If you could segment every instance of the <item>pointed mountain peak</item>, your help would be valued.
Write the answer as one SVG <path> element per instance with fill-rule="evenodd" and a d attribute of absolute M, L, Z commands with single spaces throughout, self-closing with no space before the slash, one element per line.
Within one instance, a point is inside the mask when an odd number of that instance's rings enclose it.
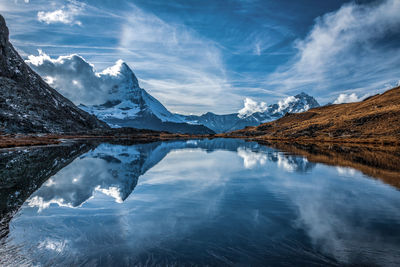
<path fill-rule="evenodd" d="M 313 97 L 304 92 L 302 92 L 294 96 L 297 98 L 306 98 Z"/>
<path fill-rule="evenodd" d="M 124 75 L 122 76 L 131 75 L 135 76 L 133 72 L 129 67 L 124 61 L 120 59 L 112 66 L 107 68 L 100 73 L 100 75 L 107 75 L 116 77 L 119 76 Z"/>
<path fill-rule="evenodd" d="M 112 94 L 118 91 L 121 93 L 125 93 L 130 94 L 132 91 L 132 89 L 139 89 L 139 84 L 137 79 L 135 75 L 128 65 L 122 60 L 118 60 L 113 66 L 107 68 L 97 75 L 102 78 L 106 81 L 111 81 L 114 87 L 119 87 L 119 90 L 112 90 Z"/>

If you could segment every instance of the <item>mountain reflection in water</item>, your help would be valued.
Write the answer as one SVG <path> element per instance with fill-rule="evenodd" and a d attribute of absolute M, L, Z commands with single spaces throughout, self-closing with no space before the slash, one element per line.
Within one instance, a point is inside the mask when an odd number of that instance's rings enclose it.
<path fill-rule="evenodd" d="M 230 139 L 161 142 L 126 146 L 122 145 L 100 144 L 94 150 L 92 144 L 63 148 L 65 159 L 46 160 L 54 157 L 58 146 L 42 151 L 41 165 L 34 165 L 32 153 L 38 154 L 38 150 L 25 150 L 25 156 L 10 151 L 0 154 L 8 168 L 2 169 L 2 186 L 5 177 L 16 180 L 24 174 L 14 172 L 21 167 L 38 172 L 38 178 L 28 178 L 33 185 L 13 191 L 13 198 L 5 200 L 6 192 L 1 191 L 1 200 L 13 209 L 4 208 L 3 214 L 11 214 L 24 202 L 23 206 L 11 221 L 0 244 L 0 265 L 92 265 L 96 266 L 119 265 L 237 265 L 325 265 L 358 264 L 397 266 L 400 262 L 400 195 L 398 190 L 345 165 L 333 166 L 310 162 L 306 157 L 291 154 L 252 142 Z M 40 170 L 29 166 L 40 166 Z M 17 201 L 19 195 L 25 196 Z"/>

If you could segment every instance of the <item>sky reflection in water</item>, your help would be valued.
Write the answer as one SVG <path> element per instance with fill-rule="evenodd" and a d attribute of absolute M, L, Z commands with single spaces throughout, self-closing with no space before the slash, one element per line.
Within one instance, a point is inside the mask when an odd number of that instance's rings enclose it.
<path fill-rule="evenodd" d="M 354 169 L 328 166 L 309 162 L 305 158 L 288 154 L 256 144 L 235 140 L 217 140 L 181 141 L 124 146 L 104 144 L 78 158 L 51 178 L 27 200 L 18 214 L 11 222 L 7 246 L 19 246 L 18 253 L 32 263 L 40 265 L 107 265 L 164 264 L 257 265 L 307 265 L 311 264 L 332 265 L 343 263 L 363 263 L 393 266 L 400 263 L 400 194 L 395 188 L 365 176 Z"/>

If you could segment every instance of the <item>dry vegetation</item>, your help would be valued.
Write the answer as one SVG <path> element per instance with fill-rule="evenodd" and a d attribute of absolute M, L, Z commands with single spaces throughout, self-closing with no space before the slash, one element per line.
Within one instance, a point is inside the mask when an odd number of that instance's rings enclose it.
<path fill-rule="evenodd" d="M 327 142 L 373 144 L 400 145 L 400 87 L 398 87 L 387 91 L 383 94 L 370 97 L 361 102 L 326 106 L 312 109 L 306 112 L 295 114 L 288 114 L 280 119 L 255 127 L 251 127 L 218 136 L 223 137 L 252 138 L 258 140 L 273 140 L 311 142 L 315 143 L 322 142 Z"/>
<path fill-rule="evenodd" d="M 143 143 L 159 141 L 178 140 L 184 140 L 196 138 L 208 138 L 213 136 L 205 135 L 170 134 L 172 133 L 132 129 L 122 128 L 94 134 L 83 134 L 85 133 L 77 134 L 60 135 L 52 134 L 16 134 L 0 135 L 0 148 L 8 148 L 17 147 L 34 146 L 58 144 L 64 141 L 103 141 L 129 144 L 138 143 Z"/>
<path fill-rule="evenodd" d="M 44 145 L 57 144 L 61 142 L 61 141 L 56 138 L 48 136 L 43 136 L 23 135 L 0 135 L 0 148 L 20 147 L 27 146 L 33 146 Z"/>

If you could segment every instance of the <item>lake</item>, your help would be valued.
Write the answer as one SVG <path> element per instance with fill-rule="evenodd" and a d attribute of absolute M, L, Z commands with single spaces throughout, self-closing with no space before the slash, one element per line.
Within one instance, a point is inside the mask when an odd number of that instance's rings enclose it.
<path fill-rule="evenodd" d="M 383 170 L 376 166 L 367 166 L 366 162 L 353 155 L 355 168 L 347 167 L 336 157 L 334 163 L 320 163 L 309 156 L 242 140 L 226 139 L 175 141 L 128 145 L 114 144 L 68 144 L 38 148 L 5 150 L 0 153 L 0 196 L 2 220 L 0 248 L 0 264 L 7 266 L 210 266 L 330 266 L 345 265 L 400 266 L 400 193 L 395 178 L 400 176 L 396 169 L 396 160 L 386 160 L 393 169 Z M 324 154 L 327 159 L 334 157 Z"/>

